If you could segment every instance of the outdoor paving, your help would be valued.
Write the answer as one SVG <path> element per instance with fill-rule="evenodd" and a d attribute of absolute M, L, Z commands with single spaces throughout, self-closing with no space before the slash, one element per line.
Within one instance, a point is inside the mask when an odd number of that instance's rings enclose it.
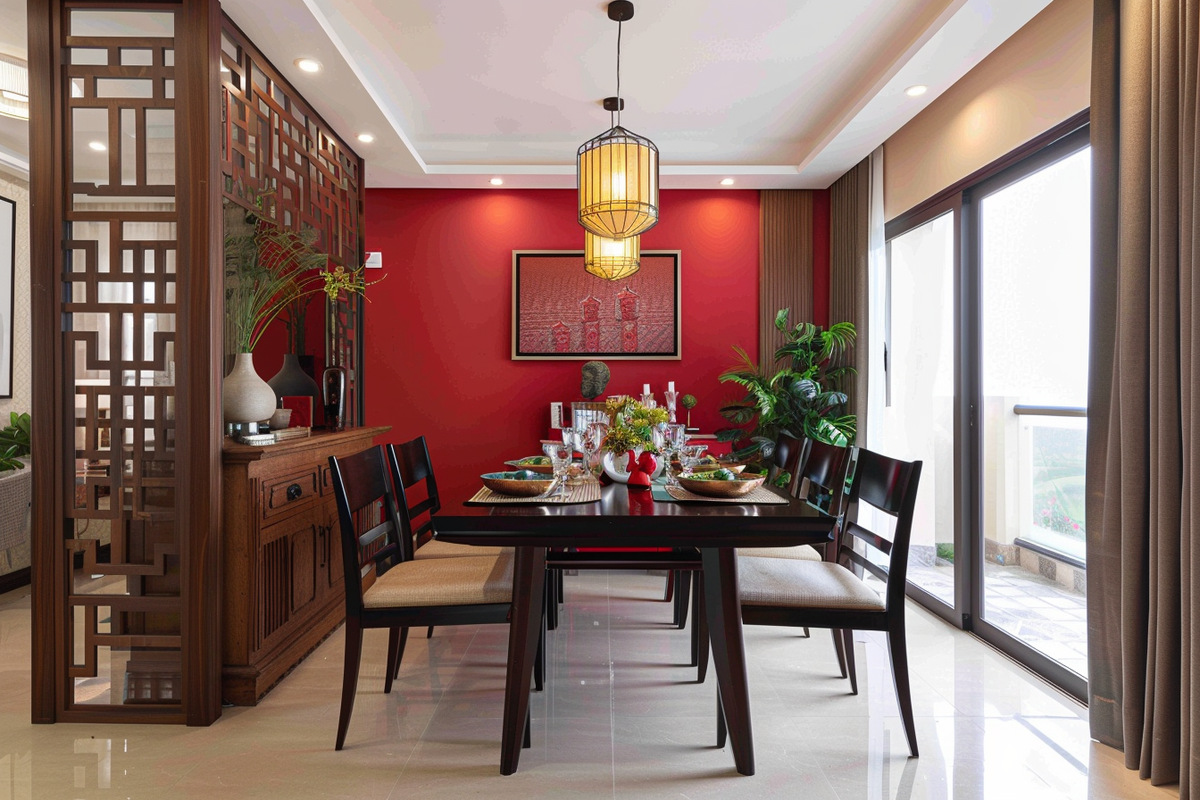
<path fill-rule="evenodd" d="M 1082 676 L 1087 677 L 1087 644 L 1086 599 L 1084 594 L 1072 591 L 1055 582 L 1017 566 L 1004 566 L 990 562 L 985 564 L 985 619 Z M 953 568 L 950 564 L 935 566 L 909 564 L 909 579 L 934 595 L 951 603 L 953 596 Z"/>

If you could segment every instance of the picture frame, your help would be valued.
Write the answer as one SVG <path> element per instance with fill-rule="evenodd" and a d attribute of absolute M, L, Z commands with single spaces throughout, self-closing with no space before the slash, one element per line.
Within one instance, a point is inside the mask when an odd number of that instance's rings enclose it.
<path fill-rule="evenodd" d="M 583 251 L 543 250 L 513 250 L 513 259 L 511 360 L 681 360 L 681 252 L 677 250 L 642 251 L 640 271 L 625 279 L 610 282 L 585 272 Z"/>
<path fill-rule="evenodd" d="M 16 201 L 0 195 L 0 399 L 11 399 L 13 395 L 13 368 L 15 325 L 15 264 L 16 232 Z"/>

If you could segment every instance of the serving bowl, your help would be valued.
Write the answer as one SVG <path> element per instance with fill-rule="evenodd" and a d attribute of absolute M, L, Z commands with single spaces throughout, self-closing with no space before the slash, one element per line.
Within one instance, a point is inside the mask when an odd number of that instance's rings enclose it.
<path fill-rule="evenodd" d="M 519 472 L 499 472 L 480 475 L 481 479 L 486 487 L 496 493 L 505 495 L 527 497 L 539 495 L 548 489 L 553 479 L 549 477 L 528 477 Z"/>
<path fill-rule="evenodd" d="M 553 466 L 547 457 L 541 456 L 532 456 L 523 459 L 507 461 L 504 462 L 505 465 L 512 467 L 516 470 L 526 470 L 542 474 L 553 475 Z M 542 458 L 547 462 L 543 464 L 534 464 L 526 463 L 532 458 Z"/>
<path fill-rule="evenodd" d="M 718 498 L 733 498 L 745 496 L 763 484 L 766 476 L 762 475 L 743 476 L 739 474 L 732 480 L 698 479 L 694 477 L 679 476 L 678 481 L 682 487 L 696 494 Z"/>

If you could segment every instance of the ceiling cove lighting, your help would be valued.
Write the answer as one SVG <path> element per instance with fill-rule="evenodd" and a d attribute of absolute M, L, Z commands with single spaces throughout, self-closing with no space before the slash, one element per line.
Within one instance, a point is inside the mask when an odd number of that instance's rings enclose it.
<path fill-rule="evenodd" d="M 720 181 L 721 186 L 731 186 L 735 182 L 733 178 L 725 178 Z"/>
<path fill-rule="evenodd" d="M 310 58 L 300 58 L 295 60 L 295 65 L 304 72 L 313 73 L 319 72 L 322 68 L 321 64 L 317 60 Z"/>
<path fill-rule="evenodd" d="M 0 54 L 0 115 L 25 120 L 29 120 L 28 71 L 26 62 Z"/>
<path fill-rule="evenodd" d="M 917 97 L 923 95 L 928 91 L 928 87 L 925 85 L 915 85 L 909 87 L 905 90 L 905 94 L 910 97 Z"/>
<path fill-rule="evenodd" d="M 372 143 L 375 139 L 374 135 L 367 133 L 362 133 L 357 136 L 358 141 L 368 144 Z"/>
<path fill-rule="evenodd" d="M 495 177 L 489 180 L 490 184 L 494 186 L 498 186 L 503 185 L 504 182 L 502 178 L 498 177 Z"/>
<path fill-rule="evenodd" d="M 620 239 L 610 239 L 598 236 L 589 231 L 585 233 L 585 270 L 589 273 L 605 280 L 614 281 L 630 277 L 640 269 L 640 236 L 635 235 Z"/>
<path fill-rule="evenodd" d="M 659 151 L 652 141 L 622 127 L 620 117 L 625 102 L 620 98 L 620 58 L 621 24 L 634 16 L 634 5 L 626 0 L 615 0 L 607 5 L 608 18 L 618 23 L 617 52 L 617 96 L 603 99 L 604 109 L 615 115 L 615 123 L 611 129 L 584 143 L 577 152 L 577 179 L 579 198 L 579 222 L 588 232 L 609 239 L 622 239 L 640 234 L 657 224 L 659 215 Z"/>

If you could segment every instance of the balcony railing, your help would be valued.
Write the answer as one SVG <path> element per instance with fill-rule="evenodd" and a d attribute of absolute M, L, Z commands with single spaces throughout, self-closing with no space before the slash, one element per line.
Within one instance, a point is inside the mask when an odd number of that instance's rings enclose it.
<path fill-rule="evenodd" d="M 1017 429 L 1019 512 L 1018 535 L 1015 543 L 1083 568 L 1085 564 L 1085 523 L 1084 518 L 1087 409 L 1076 407 L 1019 404 L 1012 407 Z"/>

